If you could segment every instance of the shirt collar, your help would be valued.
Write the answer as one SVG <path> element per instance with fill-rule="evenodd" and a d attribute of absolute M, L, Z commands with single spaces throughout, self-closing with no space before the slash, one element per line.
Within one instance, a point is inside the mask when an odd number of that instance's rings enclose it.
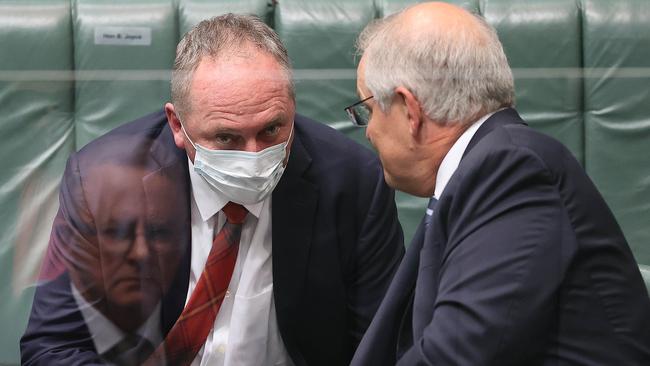
<path fill-rule="evenodd" d="M 221 193 L 213 189 L 208 182 L 195 171 L 193 163 L 188 156 L 188 164 L 193 196 L 202 220 L 207 221 L 221 210 L 230 201 L 227 197 Z M 259 219 L 264 201 L 253 204 L 245 204 L 243 205 L 248 211 L 250 213 Z"/>
<path fill-rule="evenodd" d="M 124 338 L 125 333 L 89 303 L 85 299 L 71 282 L 72 294 L 83 317 L 86 325 L 92 337 L 97 353 L 101 355 L 111 349 Z M 159 303 L 154 310 L 145 323 L 139 327 L 136 333 L 140 336 L 146 339 L 154 345 L 159 344 L 162 340 L 162 336 L 160 332 L 160 314 L 161 304 Z"/>
<path fill-rule="evenodd" d="M 458 167 L 465 151 L 472 138 L 483 123 L 497 111 L 485 115 L 471 125 L 456 141 L 452 146 L 443 159 L 437 173 L 435 190 L 434 195 L 435 198 L 440 198 L 447 184 Z"/>

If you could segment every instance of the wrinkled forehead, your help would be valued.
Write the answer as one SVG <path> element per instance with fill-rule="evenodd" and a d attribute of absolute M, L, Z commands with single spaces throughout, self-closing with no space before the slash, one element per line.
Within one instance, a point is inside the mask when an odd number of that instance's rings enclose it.
<path fill-rule="evenodd" d="M 289 95 L 291 86 L 291 76 L 287 70 L 283 68 L 281 64 L 270 55 L 259 51 L 251 51 L 242 53 L 233 52 L 221 55 L 217 58 L 203 58 L 195 70 L 190 85 L 190 98 L 193 100 L 205 94 L 220 94 L 226 96 L 245 91 L 249 94 L 258 92 L 271 91 Z"/>
<path fill-rule="evenodd" d="M 137 207 L 141 207 L 144 200 L 144 191 L 142 185 L 142 179 L 145 174 L 144 169 L 132 166 L 126 163 L 122 164 L 118 163 L 107 163 L 93 166 L 86 173 L 84 177 L 85 192 L 86 192 L 85 198 L 90 209 L 97 214 L 105 214 L 120 206 L 124 214 L 137 210 Z"/>
<path fill-rule="evenodd" d="M 152 180 L 147 178 L 151 172 L 136 164 L 132 165 L 126 162 L 124 163 L 114 163 L 98 164 L 90 168 L 84 175 L 85 200 L 98 221 L 102 222 L 111 218 L 129 218 L 144 217 L 147 206 L 147 201 L 168 202 L 172 200 L 168 197 L 173 190 L 173 181 L 164 178 Z M 166 206 L 158 204 L 156 209 L 161 210 Z M 172 207 L 169 207 L 169 214 L 171 215 Z"/>

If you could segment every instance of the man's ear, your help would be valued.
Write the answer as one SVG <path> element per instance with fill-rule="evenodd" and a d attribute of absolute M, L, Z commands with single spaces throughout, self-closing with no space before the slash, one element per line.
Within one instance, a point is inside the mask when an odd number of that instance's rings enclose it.
<path fill-rule="evenodd" d="M 184 134 L 181 128 L 181 122 L 173 104 L 168 102 L 164 107 L 165 112 L 168 122 L 173 134 L 175 144 L 178 148 L 183 149 L 185 148 L 185 141 Z"/>
<path fill-rule="evenodd" d="M 402 86 L 400 86 L 395 89 L 395 94 L 403 100 L 404 104 L 404 108 L 406 109 L 409 126 L 409 130 L 411 135 L 414 139 L 418 139 L 423 125 L 423 112 L 420 106 L 420 104 L 415 95 L 409 90 Z"/>

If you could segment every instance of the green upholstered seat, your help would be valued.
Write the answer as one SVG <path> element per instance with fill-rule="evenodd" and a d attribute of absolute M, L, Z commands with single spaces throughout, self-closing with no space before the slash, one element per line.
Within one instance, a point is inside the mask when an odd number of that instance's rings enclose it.
<path fill-rule="evenodd" d="M 271 24 L 272 18 L 272 6 L 270 2 L 266 0 L 221 0 L 217 1 L 213 0 L 178 0 L 178 13 L 179 29 L 181 38 L 185 33 L 202 20 L 227 13 L 244 14 L 254 14 L 264 19 L 267 24 Z"/>
<path fill-rule="evenodd" d="M 169 98 L 169 81 L 177 40 L 176 9 L 173 0 L 76 0 L 73 9 L 73 23 L 75 68 L 77 72 L 75 110 L 78 148 L 122 123 L 129 121 L 160 108 Z"/>
<path fill-rule="evenodd" d="M 368 22 L 374 18 L 374 9 L 372 0 L 335 0 L 331 1 L 309 0 L 289 0 L 280 2 L 276 5 L 274 22 L 275 28 L 288 50 L 295 72 L 297 112 L 327 123 L 362 143 L 366 143 L 363 129 L 356 128 L 349 122 L 343 108 L 357 100 L 356 87 L 356 65 L 358 60 L 355 56 L 355 39 Z"/>
<path fill-rule="evenodd" d="M 611 1 L 607 0 L 584 0 L 583 5 L 583 38 L 585 74 L 584 86 L 585 90 L 585 163 L 587 171 L 615 214 L 639 263 L 650 264 L 650 75 L 649 71 L 650 60 L 650 2 L 646 0 Z"/>
<path fill-rule="evenodd" d="M 518 111 L 530 126 L 557 138 L 565 144 L 579 160 L 583 163 L 583 132 L 581 64 L 582 60 L 580 11 L 574 2 L 563 0 L 536 1 L 532 3 L 515 0 L 482 0 L 482 12 L 488 22 L 497 30 L 515 77 L 516 105 Z"/>
<path fill-rule="evenodd" d="M 385 17 L 395 13 L 410 5 L 425 2 L 421 0 L 377 0 L 376 2 L 377 14 L 379 18 Z M 442 2 L 444 2 L 453 4 L 461 6 L 470 11 L 474 13 L 479 13 L 479 0 L 446 0 Z"/>
<path fill-rule="evenodd" d="M 0 322 L 3 328 L 0 332 L 0 365 L 12 364 L 18 360 L 18 340 L 25 326 L 33 294 L 27 287 L 35 281 L 39 265 L 48 242 L 50 227 L 58 205 L 58 185 L 68 156 L 74 149 L 72 50 L 69 1 L 16 0 L 0 2 L 0 133 L 2 140 L 0 147 L 0 257 Z"/>

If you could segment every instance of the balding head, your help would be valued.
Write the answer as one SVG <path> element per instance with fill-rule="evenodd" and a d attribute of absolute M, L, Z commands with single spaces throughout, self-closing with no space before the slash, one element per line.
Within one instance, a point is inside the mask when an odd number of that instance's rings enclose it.
<path fill-rule="evenodd" d="M 418 99 L 426 116 L 439 124 L 470 123 L 481 115 L 513 104 L 514 94 L 513 78 L 501 45 L 494 30 L 482 19 L 457 6 L 439 2 L 416 4 L 399 13 L 371 25 L 363 31 L 358 44 L 362 57 L 364 80 L 368 90 L 374 95 L 382 109 L 386 111 L 396 87 L 403 86 L 412 91 Z"/>
<path fill-rule="evenodd" d="M 184 35 L 177 46 L 171 81 L 171 98 L 177 112 L 181 114 L 188 114 L 193 106 L 190 96 L 190 89 L 195 71 L 204 59 L 212 60 L 227 59 L 234 55 L 243 55 L 248 54 L 250 58 L 260 54 L 270 55 L 281 67 L 281 74 L 263 75 L 267 78 L 286 78 L 287 89 L 293 100 L 294 90 L 291 67 L 286 49 L 277 34 L 257 16 L 228 13 L 202 21 Z"/>
<path fill-rule="evenodd" d="M 430 2 L 415 5 L 407 8 L 396 16 L 395 19 L 404 30 L 410 31 L 415 34 L 429 31 L 442 30 L 447 30 L 451 32 L 470 30 L 476 28 L 476 19 L 472 14 L 460 7 L 450 4 L 442 2 Z"/>

